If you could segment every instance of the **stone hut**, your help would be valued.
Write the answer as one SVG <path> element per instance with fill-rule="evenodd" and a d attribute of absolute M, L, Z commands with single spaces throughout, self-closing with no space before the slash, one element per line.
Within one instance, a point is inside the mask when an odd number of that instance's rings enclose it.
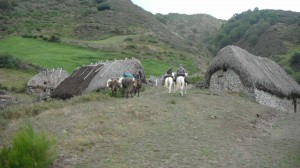
<path fill-rule="evenodd" d="M 237 46 L 227 46 L 220 50 L 216 57 L 212 61 L 207 71 L 205 78 L 205 85 L 210 89 L 220 91 L 230 91 L 243 92 L 250 96 L 254 100 L 261 104 L 269 106 L 282 111 L 292 111 L 296 112 L 299 108 L 300 87 L 298 83 L 291 77 L 275 62 L 269 59 L 256 56 Z"/>
<path fill-rule="evenodd" d="M 69 76 L 68 72 L 59 68 L 61 69 L 46 70 L 42 71 L 34 76 L 28 81 L 27 88 L 27 92 L 32 94 L 39 95 L 44 93 L 49 92 L 51 93 L 61 82 Z"/>
<path fill-rule="evenodd" d="M 142 75 L 141 76 L 142 82 L 146 83 L 146 79 L 143 67 L 139 60 L 132 58 L 133 59 L 118 60 L 102 62 L 99 62 L 78 68 L 55 89 L 51 96 L 51 97 L 56 98 L 66 99 L 74 96 L 83 94 L 98 90 L 105 89 L 108 79 L 113 78 L 121 77 L 125 73 L 134 73 L 140 71 Z"/>

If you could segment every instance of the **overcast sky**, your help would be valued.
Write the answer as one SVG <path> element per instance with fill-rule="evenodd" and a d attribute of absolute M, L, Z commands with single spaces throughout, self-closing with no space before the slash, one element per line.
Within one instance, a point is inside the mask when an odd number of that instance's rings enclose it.
<path fill-rule="evenodd" d="M 300 5 L 299 0 L 130 0 L 135 4 L 141 7 L 145 10 L 150 12 L 154 14 L 158 13 L 165 14 L 171 13 L 190 14 L 209 14 L 216 18 L 221 19 L 227 20 L 237 13 L 240 13 L 249 9 L 253 10 L 256 6 L 260 9 L 271 9 L 292 10 L 290 11 L 300 12 Z"/>

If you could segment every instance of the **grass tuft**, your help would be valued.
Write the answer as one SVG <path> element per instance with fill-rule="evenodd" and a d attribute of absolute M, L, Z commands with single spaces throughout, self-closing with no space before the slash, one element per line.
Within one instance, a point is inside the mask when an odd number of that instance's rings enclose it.
<path fill-rule="evenodd" d="M 52 164 L 56 157 L 56 140 L 52 137 L 48 136 L 45 132 L 38 132 L 34 131 L 31 125 L 27 124 L 23 129 L 16 133 L 12 140 L 12 147 L 5 147 L 1 149 L 0 154 L 0 167 L 12 167 L 33 168 L 48 167 Z"/>

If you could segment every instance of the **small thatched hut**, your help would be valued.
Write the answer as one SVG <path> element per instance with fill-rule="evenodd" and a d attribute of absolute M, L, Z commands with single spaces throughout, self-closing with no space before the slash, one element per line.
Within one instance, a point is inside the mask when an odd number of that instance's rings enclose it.
<path fill-rule="evenodd" d="M 65 79 L 69 76 L 68 72 L 64 70 L 60 69 L 56 69 L 51 70 L 46 70 L 39 73 L 32 77 L 29 81 L 27 85 L 27 92 L 34 94 L 42 94 L 47 92 L 51 92 Z"/>
<path fill-rule="evenodd" d="M 69 98 L 73 96 L 80 95 L 84 93 L 88 93 L 94 91 L 104 89 L 106 88 L 106 82 L 111 78 L 121 77 L 125 73 L 134 73 L 138 71 L 142 73 L 141 77 L 143 82 L 146 82 L 146 79 L 143 67 L 139 60 L 132 58 L 133 59 L 119 60 L 110 61 L 102 62 L 98 62 L 94 64 L 89 65 L 78 68 L 66 79 L 55 89 L 51 96 L 51 97 L 64 99 Z"/>
<path fill-rule="evenodd" d="M 206 73 L 206 86 L 213 90 L 223 91 L 226 90 L 242 92 L 246 93 L 258 103 L 273 107 L 280 110 L 289 111 L 297 111 L 299 101 L 297 100 L 300 96 L 300 85 L 292 78 L 277 64 L 272 60 L 253 55 L 245 50 L 235 46 L 227 46 L 220 50 L 216 57 L 212 61 Z"/>

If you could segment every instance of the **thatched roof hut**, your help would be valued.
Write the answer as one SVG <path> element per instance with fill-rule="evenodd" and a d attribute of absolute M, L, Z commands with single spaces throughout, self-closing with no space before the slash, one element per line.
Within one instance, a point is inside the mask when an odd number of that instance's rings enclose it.
<path fill-rule="evenodd" d="M 206 85 L 209 86 L 211 77 L 214 73 L 221 70 L 225 71 L 229 69 L 233 70 L 239 77 L 243 85 L 249 88 L 256 88 L 277 96 L 281 97 L 292 98 L 300 98 L 300 88 L 299 84 L 282 69 L 278 64 L 273 61 L 269 59 L 254 55 L 236 46 L 227 46 L 220 50 L 216 57 L 212 61 L 207 71 L 206 76 Z"/>
<path fill-rule="evenodd" d="M 125 73 L 134 73 L 141 70 L 142 76 L 142 81 L 146 83 L 145 79 L 146 79 L 143 67 L 139 60 L 132 58 L 133 59 L 118 60 L 102 62 L 98 62 L 94 64 L 89 65 L 78 68 L 55 89 L 51 96 L 51 97 L 64 99 L 69 98 L 73 96 L 82 94 L 87 93 L 101 89 L 105 89 L 107 80 L 111 78 L 120 77 Z"/>
<path fill-rule="evenodd" d="M 34 76 L 28 81 L 27 86 L 27 90 L 29 93 L 38 94 L 42 92 L 50 91 L 50 92 L 56 88 L 61 82 L 69 76 L 68 72 L 64 70 L 60 69 L 56 69 L 50 70 L 47 69 L 47 70 L 42 71 Z"/>

